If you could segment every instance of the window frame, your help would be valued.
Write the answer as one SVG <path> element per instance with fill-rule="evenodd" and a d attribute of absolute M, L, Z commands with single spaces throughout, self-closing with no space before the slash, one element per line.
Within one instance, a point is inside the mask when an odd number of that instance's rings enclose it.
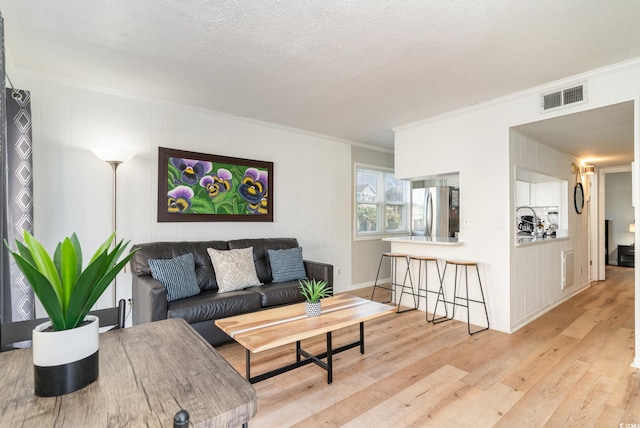
<path fill-rule="evenodd" d="M 393 168 L 379 166 L 360 163 L 354 163 L 353 176 L 353 236 L 355 241 L 380 239 L 385 237 L 394 236 L 404 236 L 410 234 L 410 213 L 411 205 L 410 182 L 405 180 L 400 180 L 395 177 L 395 172 Z M 376 201 L 358 201 L 358 174 L 362 171 L 366 171 L 372 173 L 378 174 L 378 193 L 382 188 L 382 195 L 378 197 Z M 378 205 L 378 213 L 377 218 L 378 230 L 370 232 L 358 232 L 358 205 Z M 397 203 L 393 202 L 387 203 L 386 198 L 386 176 L 391 173 L 395 179 L 404 182 L 403 194 L 404 196 L 404 203 Z M 404 206 L 405 216 L 404 222 L 406 226 L 406 230 L 402 231 L 387 231 L 387 207 L 392 207 L 395 206 Z"/>

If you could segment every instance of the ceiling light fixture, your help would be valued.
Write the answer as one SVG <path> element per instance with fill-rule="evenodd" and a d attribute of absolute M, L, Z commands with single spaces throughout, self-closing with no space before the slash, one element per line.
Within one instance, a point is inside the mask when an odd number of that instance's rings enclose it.
<path fill-rule="evenodd" d="M 571 166 L 572 170 L 571 168 L 572 173 L 578 175 L 578 174 L 582 176 L 585 175 L 591 175 L 595 174 L 595 166 L 593 165 L 588 164 L 581 166 L 577 165 L 576 163 L 572 163 Z"/>

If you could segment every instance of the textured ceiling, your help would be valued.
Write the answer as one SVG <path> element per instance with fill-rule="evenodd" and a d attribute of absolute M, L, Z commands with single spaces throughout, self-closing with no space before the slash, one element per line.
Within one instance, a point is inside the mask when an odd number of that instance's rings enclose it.
<path fill-rule="evenodd" d="M 640 5 L 637 0 L 478 0 L 349 0 L 110 0 L 0 0 L 0 8 L 5 20 L 5 43 L 11 69 L 192 105 L 389 148 L 393 147 L 393 127 L 631 58 L 640 57 Z"/>

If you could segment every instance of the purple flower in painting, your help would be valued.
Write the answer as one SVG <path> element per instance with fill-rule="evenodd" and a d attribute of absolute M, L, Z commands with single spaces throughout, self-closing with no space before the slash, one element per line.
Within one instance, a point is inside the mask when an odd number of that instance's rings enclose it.
<path fill-rule="evenodd" d="M 167 211 L 170 213 L 181 213 L 187 210 L 191 205 L 191 199 L 193 198 L 194 194 L 193 190 L 186 186 L 177 186 L 177 187 L 168 192 L 168 206 Z"/>
<path fill-rule="evenodd" d="M 266 171 L 261 171 L 255 168 L 247 168 L 243 177 L 241 183 L 238 187 L 238 193 L 248 202 L 250 207 L 249 210 L 253 212 L 257 212 L 251 209 L 251 204 L 257 209 L 264 197 L 266 202 L 266 200 L 268 181 L 268 175 Z"/>
<path fill-rule="evenodd" d="M 196 160 L 171 157 L 170 161 L 181 173 L 180 181 L 185 184 L 192 185 L 196 184 L 204 175 L 210 172 L 213 166 L 211 162 Z"/>
<path fill-rule="evenodd" d="M 214 183 L 213 177 L 208 175 L 205 175 L 207 176 L 202 177 L 199 182 L 200 186 L 206 188 L 206 189 Z"/>
<path fill-rule="evenodd" d="M 230 171 L 224 168 L 219 168 L 216 175 L 210 176 L 204 176 L 200 181 L 200 185 L 208 191 L 210 198 L 214 198 L 222 193 L 232 190 L 232 175 Z"/>

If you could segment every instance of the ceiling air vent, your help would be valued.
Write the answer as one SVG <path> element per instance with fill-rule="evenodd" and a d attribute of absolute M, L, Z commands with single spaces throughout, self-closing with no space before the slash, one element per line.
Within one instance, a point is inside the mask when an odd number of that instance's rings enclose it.
<path fill-rule="evenodd" d="M 550 92 L 541 95 L 541 111 L 545 112 L 567 106 L 573 104 L 586 102 L 586 84 L 575 85 Z"/>

